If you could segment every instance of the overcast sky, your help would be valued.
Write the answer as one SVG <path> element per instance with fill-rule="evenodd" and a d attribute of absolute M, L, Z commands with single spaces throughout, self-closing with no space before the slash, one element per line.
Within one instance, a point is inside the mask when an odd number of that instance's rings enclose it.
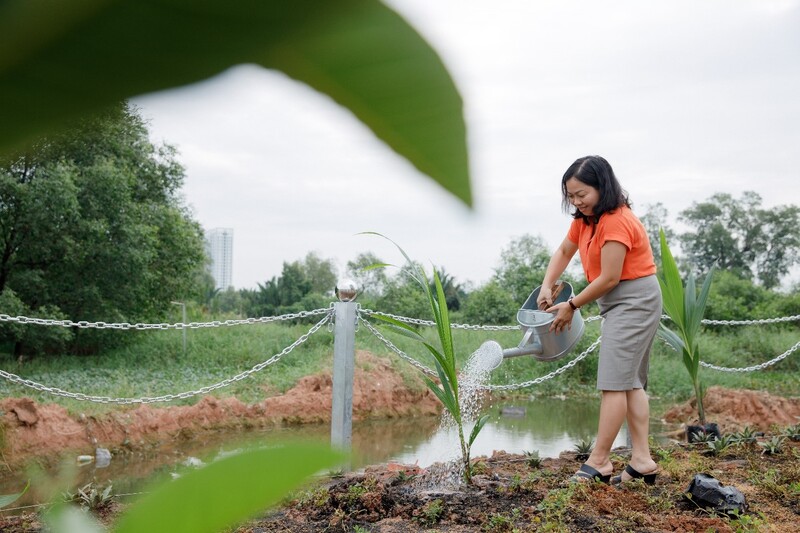
<path fill-rule="evenodd" d="M 189 88 L 134 99 L 150 123 L 153 140 L 175 145 L 188 172 L 183 195 L 204 228 L 234 228 L 233 282 L 236 288 L 251 287 L 281 273 L 282 262 L 300 259 L 312 250 L 343 265 L 361 252 L 374 251 L 386 262 L 400 262 L 399 254 L 376 237 L 354 235 L 364 231 L 380 231 L 400 243 L 414 259 L 442 266 L 459 281 L 486 282 L 498 264 L 501 250 L 524 232 L 541 236 L 554 248 L 564 237 L 570 219 L 560 211 L 560 177 L 573 160 L 587 154 L 601 154 L 610 161 L 640 216 L 648 204 L 664 203 L 676 228 L 677 213 L 717 192 L 758 191 L 767 207 L 800 202 L 800 0 L 690 0 L 605 2 L 562 0 L 395 0 L 390 3 L 438 50 L 464 98 L 475 208 L 470 211 L 377 140 L 368 129 L 330 99 L 276 72 L 245 65 Z"/>

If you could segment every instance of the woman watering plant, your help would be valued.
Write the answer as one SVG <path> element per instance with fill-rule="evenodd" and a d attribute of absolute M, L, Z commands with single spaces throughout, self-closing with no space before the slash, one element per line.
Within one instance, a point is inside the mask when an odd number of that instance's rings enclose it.
<path fill-rule="evenodd" d="M 594 450 L 572 479 L 576 481 L 597 480 L 606 483 L 641 478 L 650 485 L 655 482 L 657 466 L 649 454 L 649 403 L 646 391 L 650 350 L 659 325 L 662 308 L 661 292 L 656 276 L 656 266 L 645 228 L 631 210 L 628 198 L 607 161 L 598 155 L 577 159 L 567 170 L 562 179 L 562 204 L 566 213 L 574 206 L 573 220 L 567 235 L 550 260 L 537 302 L 539 308 L 555 314 L 550 330 L 559 333 L 570 326 L 574 311 L 596 299 L 604 319 L 598 368 L 597 387 L 602 393 L 598 433 Z M 589 285 L 568 301 L 553 305 L 551 288 L 565 270 L 577 250 Z M 611 447 L 625 419 L 627 419 L 632 445 L 631 459 L 623 473 L 611 479 L 613 468 L 610 458 Z"/>

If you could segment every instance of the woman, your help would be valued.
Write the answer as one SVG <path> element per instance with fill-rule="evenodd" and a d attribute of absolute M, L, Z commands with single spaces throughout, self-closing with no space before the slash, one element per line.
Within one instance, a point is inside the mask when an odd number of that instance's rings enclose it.
<path fill-rule="evenodd" d="M 574 206 L 573 221 L 567 235 L 550 260 L 537 302 L 539 308 L 556 314 L 550 330 L 558 333 L 570 327 L 574 311 L 596 299 L 604 319 L 598 369 L 597 387 L 602 393 L 598 433 L 595 446 L 590 456 L 573 477 L 573 481 L 597 480 L 606 483 L 618 483 L 641 477 L 648 485 L 655 482 L 657 466 L 649 454 L 649 404 L 646 392 L 650 350 L 659 325 L 662 307 L 660 288 L 656 276 L 656 267 L 646 231 L 641 223 L 631 210 L 627 195 L 619 183 L 609 163 L 600 156 L 588 156 L 576 160 L 567 170 L 562 179 L 563 209 L 567 212 Z M 568 301 L 553 305 L 551 288 L 565 270 L 577 250 L 589 285 Z M 625 419 L 627 419 L 632 445 L 631 459 L 624 472 L 611 479 L 613 468 L 610 458 L 611 447 Z"/>

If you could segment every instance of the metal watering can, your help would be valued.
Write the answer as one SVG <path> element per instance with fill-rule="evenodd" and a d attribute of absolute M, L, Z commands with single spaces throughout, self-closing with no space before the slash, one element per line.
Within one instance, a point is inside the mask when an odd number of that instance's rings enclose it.
<path fill-rule="evenodd" d="M 530 355 L 540 361 L 554 361 L 566 355 L 576 346 L 584 331 L 584 323 L 579 309 L 574 312 L 570 330 L 566 329 L 558 333 L 549 331 L 551 325 L 555 315 L 538 309 L 537 300 L 541 286 L 531 293 L 517 313 L 517 320 L 523 333 L 523 338 L 517 347 L 502 350 L 503 358 Z M 573 289 L 570 283 L 558 280 L 552 289 L 554 305 L 566 301 L 573 296 Z"/>

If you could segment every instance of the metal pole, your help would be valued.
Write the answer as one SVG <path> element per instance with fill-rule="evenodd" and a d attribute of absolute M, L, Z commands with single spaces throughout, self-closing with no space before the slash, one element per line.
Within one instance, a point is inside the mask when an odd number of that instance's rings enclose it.
<path fill-rule="evenodd" d="M 334 330 L 334 352 L 332 393 L 331 446 L 348 452 L 351 448 L 352 434 L 352 412 L 355 342 L 355 332 L 357 320 L 356 310 L 358 305 L 351 301 L 341 301 L 334 304 L 335 321 Z"/>

